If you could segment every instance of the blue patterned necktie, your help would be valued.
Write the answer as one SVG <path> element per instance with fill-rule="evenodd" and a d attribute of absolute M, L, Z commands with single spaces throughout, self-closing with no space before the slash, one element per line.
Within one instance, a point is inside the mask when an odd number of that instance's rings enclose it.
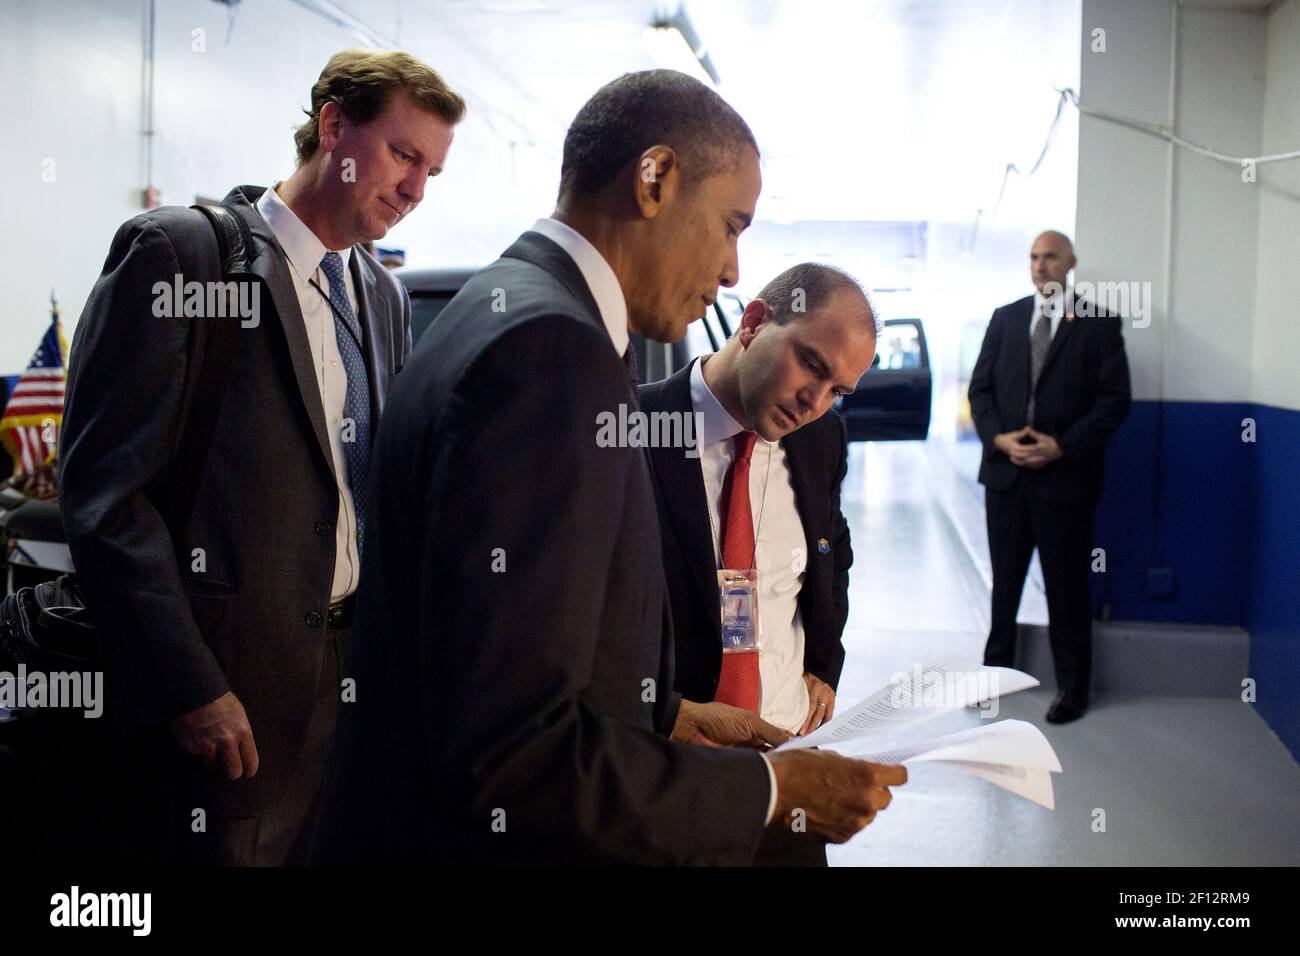
<path fill-rule="evenodd" d="M 363 356 L 361 328 L 347 294 L 342 257 L 331 250 L 322 260 L 321 267 L 328 279 L 335 322 L 336 342 L 347 380 L 344 416 L 353 422 L 352 441 L 347 441 L 348 433 L 344 431 L 342 444 L 347 465 L 349 486 L 351 490 L 357 522 L 358 552 L 362 546 L 370 439 L 370 400 L 367 373 Z"/>

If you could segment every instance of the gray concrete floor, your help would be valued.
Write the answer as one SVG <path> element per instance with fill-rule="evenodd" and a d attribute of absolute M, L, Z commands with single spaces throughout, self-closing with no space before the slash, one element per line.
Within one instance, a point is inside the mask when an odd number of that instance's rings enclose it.
<path fill-rule="evenodd" d="M 1030 721 L 1044 731 L 1065 771 L 1053 775 L 1056 809 L 1049 810 L 954 768 L 921 764 L 909 766 L 909 783 L 895 790 L 893 804 L 848 844 L 828 848 L 831 866 L 1300 865 L 1300 767 L 1251 706 L 1227 698 L 1099 695 L 1083 719 L 1060 727 L 1043 720 L 1052 695 L 1042 687 L 1002 699 L 999 716 Z M 891 675 L 939 654 L 980 662 L 986 633 L 988 590 L 976 549 L 987 546 L 969 509 L 980 507 L 978 498 L 962 487 L 963 449 L 914 443 L 853 445 L 842 501 L 852 532 L 855 555 L 845 642 L 847 657 L 838 697 L 846 707 L 889 682 Z M 1030 579 L 1021 620 L 1045 622 L 1040 582 Z M 977 710 L 953 713 L 942 733 L 981 723 Z"/>

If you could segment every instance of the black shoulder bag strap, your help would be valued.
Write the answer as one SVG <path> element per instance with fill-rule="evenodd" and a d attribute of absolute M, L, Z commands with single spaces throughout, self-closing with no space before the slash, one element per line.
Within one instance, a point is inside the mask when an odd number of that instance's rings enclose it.
<path fill-rule="evenodd" d="M 201 472 L 211 444 L 229 372 L 237 346 L 238 316 L 208 319 L 212 324 L 204 346 L 201 367 L 183 427 L 171 474 L 162 491 L 159 510 L 170 533 L 174 549 L 179 547 L 196 499 Z M 224 206 L 193 205 L 210 222 L 215 232 L 220 256 L 219 277 L 224 281 L 259 281 L 251 276 L 252 239 L 249 228 L 242 216 Z"/>

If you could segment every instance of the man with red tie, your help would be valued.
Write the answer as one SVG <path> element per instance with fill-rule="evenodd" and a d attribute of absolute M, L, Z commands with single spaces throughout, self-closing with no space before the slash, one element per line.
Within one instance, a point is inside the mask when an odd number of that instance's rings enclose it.
<path fill-rule="evenodd" d="M 852 392 L 875 353 L 875 321 L 868 301 L 854 279 L 832 267 L 805 262 L 779 275 L 746 307 L 739 330 L 718 353 L 704 357 L 665 380 L 640 387 L 637 396 L 643 412 L 695 413 L 699 428 L 696 448 L 650 448 L 676 636 L 676 687 L 686 700 L 723 702 L 758 713 L 762 719 L 788 732 L 808 733 L 831 717 L 844 653 L 840 637 L 847 618 L 848 569 L 852 561 L 848 527 L 840 508 L 840 487 L 847 464 L 847 436 L 839 415 L 826 415 L 837 396 Z M 826 864 L 824 843 L 809 835 L 770 827 L 755 859 L 756 864 Z"/>

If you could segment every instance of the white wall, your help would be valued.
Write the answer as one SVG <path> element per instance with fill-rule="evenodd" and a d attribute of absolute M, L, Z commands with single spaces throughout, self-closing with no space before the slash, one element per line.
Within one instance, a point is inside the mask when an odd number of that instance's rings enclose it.
<path fill-rule="evenodd" d="M 44 3 L 34 0 L 0 3 L 0 89 L 6 90 L 4 148 L 0 150 L 0 287 L 5 301 L 0 317 L 0 375 L 22 372 L 48 325 L 50 287 L 58 291 L 67 336 L 102 263 L 115 227 L 141 208 L 140 78 L 142 53 L 141 1 Z M 43 175 L 52 161 L 52 181 Z"/>
<path fill-rule="evenodd" d="M 1300 410 L 1300 374 L 1296 373 L 1300 355 L 1300 307 L 1296 294 L 1296 277 L 1300 272 L 1300 161 L 1261 166 L 1259 180 L 1259 217 L 1251 395 L 1251 401 Z M 1300 2 L 1289 0 L 1273 12 L 1268 21 L 1261 154 L 1270 154 L 1300 149 L 1300 18 Z"/>
<path fill-rule="evenodd" d="M 69 341 L 117 226 L 142 210 L 146 182 L 142 82 L 147 0 L 5 0 L 0 5 L 0 87 L 7 95 L 5 148 L 0 151 L 0 285 L 6 300 L 0 319 L 0 374 L 16 374 L 26 365 L 48 323 L 50 287 L 57 291 Z M 251 0 L 240 4 L 231 30 L 227 8 L 209 0 L 158 0 L 156 5 L 153 182 L 165 203 L 191 204 L 198 194 L 221 197 L 237 183 L 266 184 L 294 169 L 293 128 L 301 122 L 311 86 L 330 54 L 359 44 L 356 36 L 284 0 Z M 558 154 L 540 152 L 525 141 L 511 146 L 511 129 L 473 109 L 458 129 L 445 173 L 432 183 L 421 206 L 384 241 L 407 249 L 408 261 L 451 265 L 488 263 L 532 220 L 551 211 L 558 177 Z M 448 42 L 430 52 L 412 46 L 455 85 L 473 65 Z M 395 23 L 370 8 L 373 26 L 391 31 Z M 43 162 L 54 160 L 54 182 L 42 182 Z M 490 81 L 475 85 L 475 91 L 493 88 Z"/>
<path fill-rule="evenodd" d="M 190 203 L 195 191 L 221 196 L 238 183 L 263 184 L 288 176 L 295 166 L 292 130 L 304 120 L 309 90 L 330 54 L 358 43 L 355 36 L 284 0 L 241 4 L 229 46 L 224 43 L 228 20 L 225 10 L 210 0 L 171 0 L 159 4 L 156 183 L 163 188 L 165 202 Z M 483 111 L 471 109 L 457 130 L 444 173 L 430 183 L 421 206 L 381 242 L 406 249 L 409 263 L 480 266 L 493 260 L 521 230 L 552 210 L 559 162 L 495 133 Z M 426 59 L 456 88 L 469 65 L 459 56 L 412 47 L 411 52 Z M 192 52 L 194 29 L 206 30 L 207 53 Z"/>
<path fill-rule="evenodd" d="M 1246 401 L 1251 388 L 1256 239 L 1260 190 L 1258 184 L 1242 182 L 1242 169 L 1180 149 L 1175 156 L 1172 297 L 1165 394 L 1170 399 L 1188 401 Z M 1184 8 L 1179 11 L 1179 69 L 1176 96 L 1176 129 L 1187 139 L 1235 155 L 1258 155 L 1261 136 L 1267 18 L 1259 15 L 1223 10 Z"/>
<path fill-rule="evenodd" d="M 1163 265 L 1166 249 L 1166 144 L 1149 136 L 1084 115 L 1080 119 L 1076 252 L 1079 259 L 1076 280 L 1123 279 L 1152 281 L 1158 301 L 1164 294 Z M 1082 24 L 1081 104 L 1091 108 L 1112 110 L 1145 122 L 1166 123 L 1168 110 L 1170 5 L 1158 2 L 1132 4 L 1114 0 L 1084 0 Z M 1162 309 L 1155 314 L 1151 327 L 1141 332 L 1125 329 L 1135 399 L 1159 396 L 1160 332 L 1167 319 Z M 1106 52 L 1092 52 L 1093 30 L 1105 30 Z"/>
<path fill-rule="evenodd" d="M 1247 401 L 1257 393 L 1261 352 L 1256 320 L 1257 251 L 1262 240 L 1261 183 L 1243 183 L 1241 169 L 1173 147 L 1154 136 L 1085 115 L 1081 118 L 1077 231 L 1080 279 L 1151 281 L 1156 304 L 1150 327 L 1125 329 L 1136 398 L 1182 401 Z M 1162 1 L 1084 0 L 1082 105 L 1163 125 L 1170 123 L 1170 37 L 1177 31 L 1177 78 L 1172 94 L 1174 126 L 1183 137 L 1230 155 L 1251 156 L 1269 150 L 1265 136 L 1281 148 L 1300 148 L 1294 118 L 1286 134 L 1270 129 L 1294 103 L 1294 88 L 1265 90 L 1265 53 L 1287 46 L 1277 35 L 1291 32 L 1291 76 L 1295 76 L 1294 0 L 1268 16 L 1253 11 L 1179 7 Z M 1106 29 L 1106 52 L 1090 51 L 1092 29 Z M 1282 231 L 1280 208 L 1269 215 L 1269 229 Z M 1270 86 L 1285 78 L 1281 69 L 1268 75 Z M 1295 164 L 1283 174 L 1295 176 Z"/>

